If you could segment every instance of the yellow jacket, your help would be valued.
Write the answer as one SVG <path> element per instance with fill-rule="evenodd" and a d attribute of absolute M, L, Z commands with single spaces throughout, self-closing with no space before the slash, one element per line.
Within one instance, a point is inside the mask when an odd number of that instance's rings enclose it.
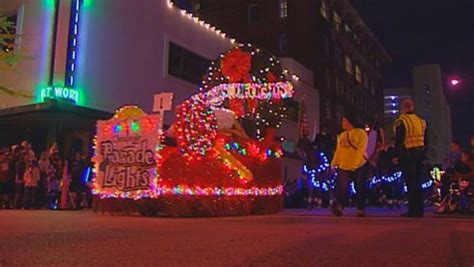
<path fill-rule="evenodd" d="M 415 114 L 401 114 L 395 122 L 395 127 L 397 127 L 401 124 L 403 124 L 405 131 L 404 145 L 407 149 L 409 148 L 424 147 L 424 139 L 426 127 L 426 122 Z"/>
<path fill-rule="evenodd" d="M 348 171 L 354 171 L 362 166 L 367 162 L 364 156 L 366 151 L 368 142 L 368 138 L 366 132 L 362 129 L 356 128 L 351 130 L 342 132 L 338 137 L 336 152 L 330 166 L 336 166 L 340 169 Z"/>

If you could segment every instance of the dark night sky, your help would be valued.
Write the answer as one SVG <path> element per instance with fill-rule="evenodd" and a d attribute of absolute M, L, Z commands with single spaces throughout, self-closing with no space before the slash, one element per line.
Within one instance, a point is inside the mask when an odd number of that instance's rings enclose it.
<path fill-rule="evenodd" d="M 413 65 L 428 64 L 440 64 L 444 75 L 459 75 L 463 83 L 461 87 L 455 90 L 446 87 L 446 92 L 451 107 L 453 119 L 453 137 L 463 143 L 467 143 L 467 137 L 474 132 L 474 0 L 352 0 L 355 7 L 392 57 L 393 61 L 385 70 L 385 82 L 387 87 L 391 87 L 403 85 L 411 85 L 411 73 Z"/>

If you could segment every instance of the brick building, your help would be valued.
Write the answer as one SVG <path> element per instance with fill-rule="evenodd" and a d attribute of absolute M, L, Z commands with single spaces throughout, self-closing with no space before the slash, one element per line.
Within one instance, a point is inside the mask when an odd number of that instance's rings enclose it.
<path fill-rule="evenodd" d="M 328 123 L 333 130 L 339 129 L 339 121 L 346 110 L 357 112 L 366 122 L 373 122 L 376 116 L 383 118 L 383 76 L 380 68 L 391 60 L 388 54 L 348 0 L 228 0 L 224 1 L 210 0 L 181 0 L 176 2 L 212 24 L 217 26 L 242 42 L 249 42 L 265 48 L 282 58 L 287 57 L 293 58 L 313 71 L 315 88 L 320 91 L 320 118 L 322 123 Z"/>

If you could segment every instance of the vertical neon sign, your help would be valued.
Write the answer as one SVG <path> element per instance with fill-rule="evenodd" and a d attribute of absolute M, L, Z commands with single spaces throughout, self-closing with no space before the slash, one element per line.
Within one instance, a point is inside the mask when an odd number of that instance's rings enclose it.
<path fill-rule="evenodd" d="M 78 52 L 78 46 L 80 14 L 82 3 L 83 5 L 83 0 L 72 0 L 71 5 L 71 10 L 69 32 L 69 38 L 67 59 L 65 77 L 65 87 L 75 88 L 75 78 L 77 62 Z"/>

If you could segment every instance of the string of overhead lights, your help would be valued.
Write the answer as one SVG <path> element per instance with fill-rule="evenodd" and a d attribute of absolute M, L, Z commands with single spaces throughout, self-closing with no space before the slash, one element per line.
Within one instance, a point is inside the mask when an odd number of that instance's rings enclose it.
<path fill-rule="evenodd" d="M 191 20 L 195 23 L 200 25 L 206 29 L 214 33 L 220 37 L 224 39 L 225 37 L 229 38 L 226 33 L 222 32 L 222 30 L 218 29 L 217 28 L 202 20 L 198 17 L 187 11 L 182 9 L 180 9 L 180 14 L 185 17 L 189 18 Z M 173 8 L 174 4 L 171 0 L 167 0 L 167 4 L 169 8 Z M 237 44 L 236 40 L 232 38 L 229 39 L 232 44 Z"/>

